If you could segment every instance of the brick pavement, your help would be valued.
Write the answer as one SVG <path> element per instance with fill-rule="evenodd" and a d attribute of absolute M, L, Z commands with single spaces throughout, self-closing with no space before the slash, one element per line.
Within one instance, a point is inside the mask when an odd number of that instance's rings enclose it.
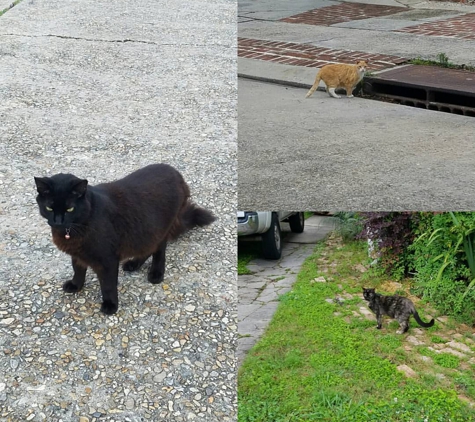
<path fill-rule="evenodd" d="M 324 7 L 312 10 L 282 19 L 281 21 L 290 23 L 329 26 L 339 23 L 390 15 L 409 10 L 404 7 L 400 7 L 379 5 L 354 3 L 342 3 L 342 4 Z"/>
<path fill-rule="evenodd" d="M 297 66 L 312 67 L 321 67 L 327 64 L 336 63 L 344 63 L 353 64 L 358 60 L 367 60 L 369 69 L 375 71 L 393 67 L 400 64 L 404 63 L 408 60 L 402 57 L 380 54 L 374 54 L 357 51 L 345 50 L 340 50 L 323 47 L 319 47 L 308 44 L 303 44 L 243 38 L 238 38 L 238 57 L 269 61 L 277 63 Z"/>
<path fill-rule="evenodd" d="M 466 15 L 422 24 L 403 28 L 397 31 L 419 35 L 440 36 L 464 39 L 475 39 L 475 13 L 466 14 Z"/>

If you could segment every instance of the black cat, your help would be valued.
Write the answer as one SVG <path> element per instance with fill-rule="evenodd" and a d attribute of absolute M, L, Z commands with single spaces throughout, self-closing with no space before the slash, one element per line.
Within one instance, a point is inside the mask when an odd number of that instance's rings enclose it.
<path fill-rule="evenodd" d="M 376 293 L 374 288 L 363 288 L 363 298 L 369 302 L 369 307 L 376 315 L 378 324 L 376 328 L 381 329 L 382 325 L 382 319 L 383 315 L 387 315 L 399 321 L 400 327 L 397 333 L 401 334 L 405 332 L 409 329 L 409 319 L 411 315 L 413 315 L 418 324 L 423 327 L 427 328 L 434 325 L 434 318 L 428 324 L 422 321 L 419 316 L 412 301 L 409 299 L 398 295 L 386 296 Z"/>
<path fill-rule="evenodd" d="M 154 164 L 141 169 L 119 180 L 90 187 L 87 181 L 70 174 L 58 174 L 51 177 L 35 178 L 38 193 L 37 200 L 41 214 L 52 228 L 53 241 L 60 250 L 72 256 L 72 263 L 74 274 L 72 280 L 65 282 L 63 288 L 65 292 L 74 293 L 80 291 L 84 284 L 87 267 L 91 267 L 96 273 L 100 281 L 103 300 L 101 311 L 109 315 L 114 314 L 118 308 L 118 293 L 117 289 L 119 261 L 132 257 L 122 266 L 125 271 L 138 270 L 151 255 L 152 262 L 147 278 L 152 284 L 160 283 L 164 279 L 165 265 L 165 252 L 168 241 L 176 239 L 179 235 L 197 226 L 210 225 L 215 219 L 212 213 L 191 203 L 188 186 L 179 172 L 171 166 L 164 164 Z"/>

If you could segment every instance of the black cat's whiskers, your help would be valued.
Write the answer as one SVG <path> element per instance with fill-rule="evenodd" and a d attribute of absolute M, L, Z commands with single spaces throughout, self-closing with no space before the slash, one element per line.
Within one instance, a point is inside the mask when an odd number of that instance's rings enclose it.
<path fill-rule="evenodd" d="M 66 232 L 65 238 L 68 239 L 70 238 L 71 234 L 74 234 L 76 236 L 84 236 L 86 231 L 87 226 L 77 223 L 71 223 L 70 227 L 66 229 Z M 66 236 L 70 235 L 67 238 Z"/>

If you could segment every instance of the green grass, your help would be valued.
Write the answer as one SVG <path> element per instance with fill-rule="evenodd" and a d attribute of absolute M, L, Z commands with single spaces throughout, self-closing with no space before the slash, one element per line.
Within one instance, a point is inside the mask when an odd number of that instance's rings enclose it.
<path fill-rule="evenodd" d="M 13 7 L 20 3 L 23 0 L 15 0 L 11 5 L 2 10 L 0 10 L 0 16 L 2 16 L 4 14 Z"/>
<path fill-rule="evenodd" d="M 459 359 L 451 355 L 430 353 L 433 362 L 425 363 L 418 356 L 424 352 L 423 348 L 415 348 L 412 352 L 405 349 L 405 336 L 396 335 L 397 322 L 376 331 L 374 321 L 354 316 L 353 312 L 364 304 L 359 300 L 362 284 L 379 286 L 385 279 L 355 272 L 352 268 L 355 264 L 368 262 L 363 242 L 353 242 L 348 244 L 326 247 L 324 243 L 318 245 L 314 254 L 306 260 L 292 290 L 281 297 L 281 302 L 265 334 L 247 356 L 239 372 L 238 393 L 240 422 L 375 421 L 453 422 L 474 420 L 475 412 L 456 397 L 459 390 L 474 400 L 475 384 L 472 370 L 462 374 L 454 372 Z M 338 284 L 345 292 L 356 293 L 355 297 L 346 301 L 341 305 L 324 301 L 343 293 Z M 406 377 L 395 368 L 405 363 L 418 372 L 420 376 L 414 379 Z M 322 275 L 328 278 L 328 267 L 334 281 L 326 283 L 310 283 L 315 278 Z M 434 331 L 427 331 L 428 339 L 435 336 Z M 325 248 L 325 261 L 318 260 Z M 445 377 L 436 377 L 440 372 Z M 329 266 L 336 262 L 338 266 Z"/>
<path fill-rule="evenodd" d="M 423 59 L 419 57 L 415 59 L 409 61 L 410 64 L 419 65 L 423 65 L 436 66 L 446 68 L 457 69 L 461 69 L 471 71 L 475 71 L 475 67 L 471 66 L 463 65 L 457 65 L 449 61 L 448 56 L 444 53 L 439 53 L 437 56 L 437 60 L 433 60 Z"/>
<path fill-rule="evenodd" d="M 247 241 L 240 241 L 238 244 L 238 275 L 252 274 L 252 272 L 247 268 L 247 264 L 252 260 L 257 258 L 261 256 L 262 252 L 262 246 L 261 242 Z"/>

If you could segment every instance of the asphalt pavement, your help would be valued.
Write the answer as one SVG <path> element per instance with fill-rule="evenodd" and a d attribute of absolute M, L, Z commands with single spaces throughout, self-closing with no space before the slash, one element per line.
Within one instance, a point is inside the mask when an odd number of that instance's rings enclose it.
<path fill-rule="evenodd" d="M 239 145 L 238 164 L 238 201 L 240 209 L 361 210 L 458 210 L 475 209 L 475 145 L 474 140 L 475 118 L 420 109 L 360 98 L 330 98 L 325 92 L 317 91 L 312 97 L 305 99 L 306 89 L 288 87 L 280 85 L 240 79 L 238 85 L 238 141 Z"/>

